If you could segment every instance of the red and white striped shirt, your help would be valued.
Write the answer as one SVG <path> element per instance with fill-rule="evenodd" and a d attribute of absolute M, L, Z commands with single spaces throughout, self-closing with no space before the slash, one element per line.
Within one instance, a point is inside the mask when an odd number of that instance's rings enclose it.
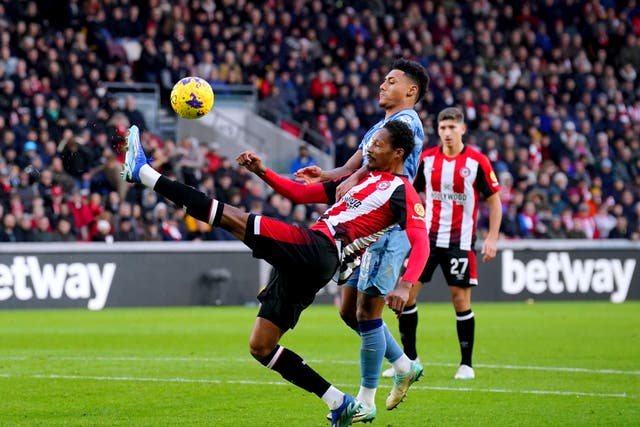
<path fill-rule="evenodd" d="M 341 272 L 341 278 L 347 278 L 359 264 L 361 256 L 369 245 L 374 242 L 397 223 L 402 229 L 413 228 L 424 228 L 424 210 L 418 195 L 413 189 L 407 178 L 384 172 L 371 172 L 342 198 L 327 210 L 311 228 L 321 230 L 327 228 L 336 239 L 340 239 L 343 245 L 343 260 Z M 331 202 L 334 197 L 336 188 L 340 181 L 325 183 L 325 190 Z"/>
<path fill-rule="evenodd" d="M 471 250 L 475 242 L 477 215 L 480 195 L 487 198 L 501 189 L 488 157 L 481 153 L 465 146 L 460 154 L 453 157 L 446 156 L 441 147 L 435 147 L 424 151 L 414 185 L 417 190 L 426 192 L 426 222 L 432 247 L 449 248 L 459 248 L 466 251 Z"/>
<path fill-rule="evenodd" d="M 407 236 L 412 246 L 416 243 L 416 251 L 410 255 L 408 268 L 402 279 L 415 282 L 418 278 L 426 262 L 429 249 L 425 228 L 425 212 L 419 196 L 406 177 L 378 171 L 372 171 L 339 200 L 335 202 L 335 189 L 345 178 L 321 184 L 302 185 L 281 177 L 269 170 L 262 178 L 279 193 L 297 203 L 333 203 L 310 228 L 324 233 L 342 244 L 342 253 L 341 278 L 345 278 L 359 265 L 361 256 L 367 248 L 388 230 L 396 224 L 407 231 Z"/>

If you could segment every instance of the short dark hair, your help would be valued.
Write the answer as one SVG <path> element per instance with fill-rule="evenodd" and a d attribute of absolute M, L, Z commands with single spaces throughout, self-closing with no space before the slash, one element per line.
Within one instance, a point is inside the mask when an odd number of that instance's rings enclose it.
<path fill-rule="evenodd" d="M 460 123 L 464 122 L 464 115 L 461 109 L 454 107 L 449 107 L 442 110 L 438 115 L 437 119 L 438 123 L 444 120 L 452 120 L 456 122 Z"/>
<path fill-rule="evenodd" d="M 415 145 L 414 138 L 414 134 L 408 124 L 400 120 L 391 120 L 384 124 L 383 128 L 387 129 L 391 136 L 391 143 L 394 149 L 398 149 L 399 148 L 404 150 L 403 159 L 405 161 L 412 151 Z"/>
<path fill-rule="evenodd" d="M 430 79 L 424 67 L 419 63 L 402 58 L 398 58 L 392 65 L 392 69 L 396 69 L 404 72 L 406 76 L 416 84 L 418 88 L 418 94 L 416 98 L 416 103 L 422 100 L 428 89 Z"/>

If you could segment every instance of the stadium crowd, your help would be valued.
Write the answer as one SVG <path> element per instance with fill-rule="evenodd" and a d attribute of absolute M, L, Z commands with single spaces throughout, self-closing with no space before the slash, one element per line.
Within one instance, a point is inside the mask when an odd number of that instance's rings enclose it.
<path fill-rule="evenodd" d="M 132 96 L 122 103 L 106 94 L 105 82 L 142 82 L 159 84 L 165 103 L 174 82 L 187 75 L 199 75 L 220 87 L 236 84 L 254 84 L 260 97 L 260 111 L 279 125 L 296 122 L 323 137 L 310 142 L 335 152 L 336 164 L 343 164 L 355 150 L 366 129 L 382 117 L 376 98 L 378 87 L 393 60 L 400 56 L 423 63 L 431 76 L 430 91 L 417 108 L 427 134 L 427 147 L 438 143 L 434 119 L 441 109 L 459 104 L 464 110 L 468 127 L 466 144 L 489 155 L 501 183 L 504 214 L 501 234 L 506 238 L 619 238 L 640 240 L 640 84 L 640 6 L 636 0 L 547 0 L 514 3 L 502 0 L 430 1 L 293 1 L 199 0 L 171 2 L 167 0 L 71 0 L 65 3 L 38 1 L 1 1 L 0 9 L 0 242 L 231 239 L 231 235 L 197 222 L 146 189 L 121 182 L 122 139 L 130 123 L 142 127 L 145 147 L 153 154 L 155 167 L 228 203 L 300 224 L 315 220 L 322 207 L 294 206 L 279 195 L 269 194 L 244 170 L 233 167 L 231 160 L 218 155 L 215 141 L 162 139 L 147 128 Z M 487 212 L 481 212 L 480 231 Z"/>

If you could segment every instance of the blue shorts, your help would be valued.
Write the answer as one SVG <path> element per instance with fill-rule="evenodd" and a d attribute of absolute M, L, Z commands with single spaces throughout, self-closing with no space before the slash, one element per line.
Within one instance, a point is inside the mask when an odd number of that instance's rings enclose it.
<path fill-rule="evenodd" d="M 405 259 L 410 249 L 410 245 L 405 231 L 397 227 L 386 233 L 368 248 L 362 257 L 361 264 L 346 281 L 343 286 L 349 286 L 355 288 L 359 291 L 372 296 L 384 296 L 394 289 L 397 283 Z"/>

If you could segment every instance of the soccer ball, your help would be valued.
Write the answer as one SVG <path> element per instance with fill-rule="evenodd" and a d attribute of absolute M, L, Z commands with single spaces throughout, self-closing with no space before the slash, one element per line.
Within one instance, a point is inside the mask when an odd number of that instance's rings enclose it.
<path fill-rule="evenodd" d="M 212 108 L 214 101 L 214 94 L 211 87 L 207 81 L 198 77 L 191 76 L 183 78 L 175 84 L 171 92 L 170 99 L 171 105 L 174 111 L 181 117 L 187 119 L 197 119 L 207 114 Z"/>

